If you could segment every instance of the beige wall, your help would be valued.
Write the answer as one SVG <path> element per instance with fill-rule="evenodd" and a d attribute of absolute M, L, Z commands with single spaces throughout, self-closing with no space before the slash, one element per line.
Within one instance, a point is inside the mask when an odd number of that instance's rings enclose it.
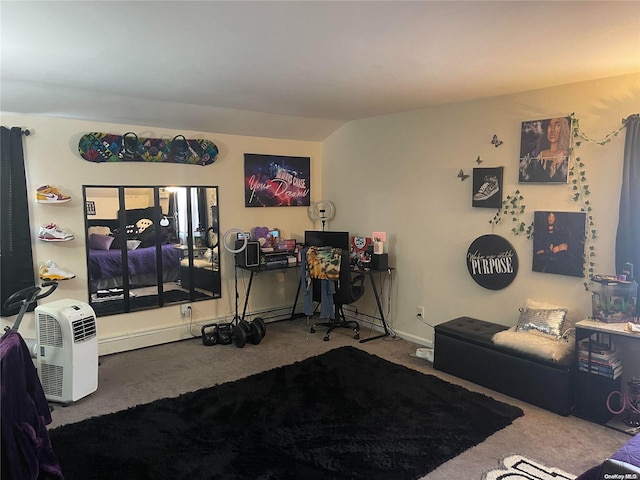
<path fill-rule="evenodd" d="M 170 130 L 52 118 L 2 114 L 2 125 L 29 128 L 34 133 L 24 140 L 27 184 L 30 195 L 29 215 L 33 233 L 34 271 L 36 276 L 38 266 L 49 259 L 75 273 L 77 278 L 62 282 L 57 290 L 47 301 L 67 298 L 88 302 L 82 189 L 83 185 L 219 185 L 220 225 L 222 233 L 236 227 L 247 231 L 256 226 L 278 227 L 285 237 L 302 240 L 304 230 L 315 228 L 304 207 L 276 208 L 244 208 L 244 153 L 258 153 L 279 155 L 306 156 L 311 158 L 311 194 L 314 199 L 320 198 L 322 187 L 322 147 L 320 143 Z M 94 164 L 83 160 L 77 152 L 78 140 L 85 133 L 92 131 L 122 133 L 133 130 L 141 137 L 171 137 L 182 133 L 188 138 L 206 138 L 215 142 L 220 151 L 217 162 L 207 166 L 167 164 L 115 163 Z M 98 318 L 100 355 L 190 337 L 189 326 L 181 317 L 178 305 L 161 309 Z M 295 297 L 298 274 L 296 268 L 284 273 L 269 272 L 255 276 L 249 305 L 250 311 L 258 311 L 270 306 L 289 306 Z M 224 250 L 222 257 L 223 299 L 192 303 L 194 323 L 204 323 L 214 320 L 231 320 L 235 311 L 234 282 L 231 254 Z M 73 242 L 47 243 L 35 239 L 38 226 L 53 222 L 77 236 Z M 34 190 L 44 184 L 52 184 L 73 197 L 71 202 L 58 205 L 34 203 Z M 35 336 L 32 313 L 26 315 L 20 330 L 26 338 Z M 242 303 L 248 276 L 240 274 L 239 285 Z M 193 331 L 199 335 L 200 328 L 194 324 Z M 11 319 L 2 321 L 3 325 L 13 323 Z"/>
<path fill-rule="evenodd" d="M 386 231 L 390 236 L 390 262 L 395 268 L 390 320 L 392 327 L 404 337 L 428 344 L 433 338 L 433 329 L 415 319 L 417 305 L 425 305 L 427 321 L 437 324 L 459 316 L 472 316 L 508 325 L 516 324 L 520 308 L 527 298 L 567 305 L 585 316 L 591 314 L 590 294 L 585 291 L 582 278 L 531 272 L 532 240 L 510 234 L 510 218 L 493 231 L 513 244 L 519 257 L 520 269 L 515 281 L 504 290 L 488 290 L 476 284 L 467 272 L 466 253 L 473 239 L 492 232 L 489 222 L 496 210 L 471 207 L 472 179 L 463 182 L 456 176 L 460 168 L 471 174 L 479 155 L 483 160 L 482 167 L 504 166 L 504 195 L 520 190 L 525 198 L 526 210 L 523 220 L 529 225 L 535 210 L 579 211 L 580 206 L 572 200 L 571 185 L 518 185 L 518 164 L 521 122 L 574 113 L 583 131 L 592 138 L 599 139 L 621 126 L 621 119 L 640 110 L 640 75 L 636 74 L 469 102 L 451 104 L 351 122 L 334 133 L 323 144 L 324 197 L 335 201 L 337 215 L 331 227 L 369 236 L 372 231 Z M 598 238 L 595 242 L 595 272 L 614 273 L 614 248 L 624 143 L 624 131 L 605 146 L 583 142 L 576 152 L 584 162 Z M 498 149 L 490 143 L 494 133 L 505 142 Z"/>
<path fill-rule="evenodd" d="M 312 199 L 326 198 L 336 202 L 336 216 L 329 228 L 366 236 L 378 230 L 389 232 L 390 263 L 396 268 L 392 278 L 385 279 L 385 287 L 393 287 L 389 299 L 385 290 L 384 303 L 393 329 L 404 337 L 426 345 L 432 343 L 433 329 L 415 319 L 416 306 L 426 306 L 426 319 L 433 325 L 465 314 L 512 326 L 526 297 L 566 305 L 586 317 L 590 312 L 590 294 L 584 290 L 582 278 L 531 272 L 532 240 L 510 234 L 509 220 L 492 231 L 510 241 L 519 255 L 520 269 L 516 280 L 504 290 L 492 291 L 480 287 L 468 275 L 465 258 L 468 247 L 476 237 L 492 232 L 489 222 L 495 210 L 471 207 L 472 181 L 461 182 L 456 176 L 460 167 L 470 173 L 479 154 L 484 161 L 482 167 L 504 166 L 504 195 L 521 190 L 527 207 L 523 220 L 530 223 L 536 210 L 579 211 L 569 185 L 519 185 L 517 173 L 521 121 L 575 113 L 585 134 L 597 140 L 620 126 L 621 119 L 640 110 L 640 74 L 636 74 L 488 99 L 440 106 L 351 122 L 320 143 L 175 131 L 50 118 L 3 115 L 2 125 L 30 128 L 35 134 L 25 140 L 29 192 L 47 182 L 74 196 L 74 201 L 61 206 L 30 204 L 31 228 L 52 221 L 77 234 L 78 240 L 60 245 L 33 241 L 36 265 L 50 258 L 75 272 L 79 277 L 63 283 L 52 299 L 71 298 L 87 301 L 81 188 L 82 184 L 136 185 L 169 184 L 218 185 L 220 189 L 220 218 L 222 232 L 235 227 L 246 229 L 259 225 L 281 228 L 284 235 L 300 239 L 304 230 L 314 228 L 304 208 L 244 209 L 242 184 L 244 152 L 312 157 Z M 136 164 L 90 164 L 77 155 L 77 139 L 87 131 L 125 132 L 131 130 L 142 136 L 203 136 L 214 141 L 221 148 L 218 162 L 208 167 Z M 594 241 L 596 272 L 613 273 L 615 237 L 625 131 L 604 147 L 584 142 L 575 152 L 584 160 L 598 238 Z M 190 336 L 177 306 L 99 319 L 101 354 Z M 269 272 L 255 277 L 250 306 L 252 310 L 289 304 L 295 293 L 298 272 Z M 234 311 L 233 276 L 228 253 L 223 259 L 223 300 L 194 303 L 194 321 L 203 323 L 212 319 L 230 319 Z M 363 313 L 376 313 L 371 293 L 358 306 Z M 505 143 L 496 149 L 490 141 L 495 132 Z M 32 318 L 24 321 L 25 336 L 32 327 Z M 240 278 L 241 293 L 248 279 Z"/>

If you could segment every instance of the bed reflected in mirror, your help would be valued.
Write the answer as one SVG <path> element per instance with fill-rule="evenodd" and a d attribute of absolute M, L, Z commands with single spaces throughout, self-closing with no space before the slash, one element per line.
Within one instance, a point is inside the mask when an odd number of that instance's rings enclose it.
<path fill-rule="evenodd" d="M 221 284 L 219 262 L 218 191 L 216 186 L 84 186 L 89 302 L 98 316 L 125 313 L 173 304 L 221 298 Z"/>

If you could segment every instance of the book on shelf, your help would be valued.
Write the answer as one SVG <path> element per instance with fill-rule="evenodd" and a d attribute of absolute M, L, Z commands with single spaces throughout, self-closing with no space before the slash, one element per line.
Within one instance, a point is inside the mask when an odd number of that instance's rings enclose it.
<path fill-rule="evenodd" d="M 621 359 L 616 355 L 609 358 L 605 358 L 597 357 L 592 355 L 590 356 L 586 353 L 579 352 L 578 357 L 579 361 L 590 362 L 595 364 L 606 365 L 616 365 L 621 363 Z"/>
<path fill-rule="evenodd" d="M 592 364 L 590 370 L 587 364 L 582 364 L 582 362 L 579 366 L 579 370 L 585 372 L 591 372 L 589 373 L 612 379 L 617 379 L 623 373 L 623 369 L 621 365 L 615 368 L 603 368 L 596 366 Z"/>
<path fill-rule="evenodd" d="M 609 345 L 598 342 L 592 341 L 587 339 L 579 341 L 579 350 L 582 351 L 588 352 L 590 351 L 592 355 L 610 355 L 615 353 L 615 350 Z"/>

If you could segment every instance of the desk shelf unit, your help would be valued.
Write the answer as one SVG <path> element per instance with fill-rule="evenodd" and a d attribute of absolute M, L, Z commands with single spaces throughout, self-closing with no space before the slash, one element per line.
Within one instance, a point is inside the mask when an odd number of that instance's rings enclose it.
<path fill-rule="evenodd" d="M 624 366 L 615 370 L 615 364 L 621 364 L 618 354 L 619 347 L 616 340 L 623 336 L 640 340 L 640 335 L 625 331 L 625 323 L 608 323 L 591 320 L 583 320 L 576 323 L 576 346 L 575 367 L 576 373 L 574 415 L 581 418 L 632 434 L 640 432 L 638 428 L 630 428 L 622 421 L 627 415 L 626 411 L 616 415 L 607 408 L 607 401 L 612 392 L 625 392 L 626 388 L 622 387 L 622 377 Z M 620 395 L 613 395 L 610 401 L 612 408 L 615 412 L 621 408 Z M 608 362 L 611 368 L 601 365 Z"/>

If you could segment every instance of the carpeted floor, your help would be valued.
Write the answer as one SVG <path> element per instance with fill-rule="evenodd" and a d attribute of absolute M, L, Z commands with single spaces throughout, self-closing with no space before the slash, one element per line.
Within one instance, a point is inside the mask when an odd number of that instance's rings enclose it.
<path fill-rule="evenodd" d="M 101 357 L 98 391 L 67 407 L 56 405 L 52 413 L 53 419 L 50 429 L 169 397 L 176 397 L 184 393 L 243 378 L 318 355 L 341 346 L 352 346 L 413 370 L 434 375 L 446 381 L 489 396 L 495 399 L 521 408 L 526 414 L 484 441 L 443 464 L 425 476 L 422 480 L 480 479 L 486 472 L 499 468 L 502 460 L 509 455 L 518 454 L 573 474 L 578 474 L 599 463 L 630 439 L 627 435 L 575 417 L 563 417 L 436 370 L 426 360 L 412 357 L 418 345 L 405 340 L 389 337 L 362 344 L 353 339 L 347 331 L 332 334 L 330 342 L 323 341 L 323 333 L 310 334 L 305 318 L 268 324 L 266 336 L 258 346 L 248 345 L 241 349 L 232 345 L 205 347 L 199 338 Z M 364 327 L 361 331 L 362 339 L 378 334 Z"/>
<path fill-rule="evenodd" d="M 53 447 L 60 460 L 66 480 L 167 479 L 310 479 L 416 480 L 506 426 L 523 414 L 521 409 L 386 360 L 353 347 L 345 346 L 308 359 L 232 382 L 140 406 L 124 411 L 65 426 L 51 431 Z"/>
<path fill-rule="evenodd" d="M 550 467 L 520 455 L 511 455 L 502 460 L 500 468 L 487 472 L 482 478 L 482 480 L 547 480 L 551 479 L 558 480 L 574 480 L 576 476 L 568 473 L 556 467 Z"/>

